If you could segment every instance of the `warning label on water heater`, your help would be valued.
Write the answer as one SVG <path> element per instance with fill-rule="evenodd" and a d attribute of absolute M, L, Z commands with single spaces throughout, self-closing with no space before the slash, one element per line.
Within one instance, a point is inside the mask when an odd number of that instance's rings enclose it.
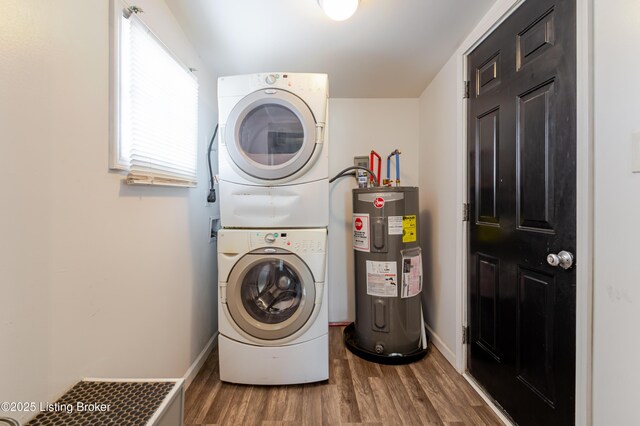
<path fill-rule="evenodd" d="M 383 297 L 397 297 L 398 293 L 397 268 L 396 262 L 388 262 L 366 261 L 367 283 L 367 294 L 372 296 Z"/>
<path fill-rule="evenodd" d="M 401 250 L 402 258 L 401 293 L 401 298 L 409 298 L 418 295 L 422 290 L 422 273 L 421 248 L 415 248 L 407 250 Z"/>
<path fill-rule="evenodd" d="M 403 235 L 403 216 L 389 216 L 388 219 L 388 234 L 391 235 Z"/>
<path fill-rule="evenodd" d="M 358 214 L 353 214 L 353 249 L 360 251 L 369 252 L 370 250 L 369 227 L 369 214 Z"/>
<path fill-rule="evenodd" d="M 416 223 L 416 215 L 408 215 L 403 217 L 402 225 L 403 231 L 403 237 L 402 239 L 403 243 L 415 242 L 417 240 Z"/>

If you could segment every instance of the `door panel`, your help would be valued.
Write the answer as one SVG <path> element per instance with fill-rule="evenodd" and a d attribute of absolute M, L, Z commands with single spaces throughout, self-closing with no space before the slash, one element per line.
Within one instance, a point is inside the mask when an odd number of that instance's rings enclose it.
<path fill-rule="evenodd" d="M 554 83 L 550 82 L 523 95 L 518 97 L 517 110 L 517 126 L 518 130 L 517 141 L 517 213 L 519 228 L 527 228 L 544 232 L 552 231 L 553 201 L 553 164 L 550 157 L 550 144 L 554 142 L 549 138 L 552 131 L 554 111 L 550 111 L 552 104 Z"/>
<path fill-rule="evenodd" d="M 517 55 L 517 61 L 516 66 L 518 70 L 525 65 L 545 53 L 547 49 L 551 48 L 554 44 L 554 32 L 555 34 L 554 19 L 555 14 L 553 7 L 549 11 L 539 18 L 518 34 L 516 47 Z"/>
<path fill-rule="evenodd" d="M 470 215 L 469 232 L 469 321 L 468 370 L 518 424 L 573 424 L 575 399 L 575 270 L 549 266 L 546 261 L 547 254 L 575 250 L 576 187 L 575 74 L 575 0 L 537 0 L 525 2 L 469 55 L 469 79 L 471 83 L 468 113 L 468 163 Z"/>
<path fill-rule="evenodd" d="M 477 121 L 477 145 L 476 150 L 477 154 L 477 175 L 476 200 L 478 208 L 478 214 L 477 221 L 489 224 L 496 224 L 499 222 L 497 204 L 498 190 L 498 160 L 499 138 L 498 134 L 499 118 L 499 109 L 496 108 L 480 117 Z"/>
<path fill-rule="evenodd" d="M 554 378 L 550 367 L 553 363 L 553 334 L 555 285 L 553 276 L 531 270 L 520 268 L 519 273 L 519 308 L 518 329 L 517 372 L 518 378 L 552 406 L 555 399 Z"/>
<path fill-rule="evenodd" d="M 500 53 L 498 52 L 492 57 L 477 69 L 476 76 L 477 84 L 477 90 L 478 94 L 483 94 L 489 90 L 499 85 L 501 80 Z"/>
<path fill-rule="evenodd" d="M 498 361 L 501 360 L 496 353 L 496 344 L 497 340 L 496 333 L 498 328 L 497 322 L 498 289 L 499 261 L 489 256 L 478 254 L 478 307 L 480 319 L 479 326 L 479 342 L 486 351 Z"/>

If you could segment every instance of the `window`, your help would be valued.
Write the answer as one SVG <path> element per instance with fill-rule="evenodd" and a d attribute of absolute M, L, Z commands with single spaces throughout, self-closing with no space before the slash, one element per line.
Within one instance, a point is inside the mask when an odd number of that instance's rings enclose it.
<path fill-rule="evenodd" d="M 182 64 L 137 16 L 142 11 L 134 7 L 128 8 L 118 0 L 113 0 L 115 11 L 113 17 L 113 43 L 112 50 L 113 66 L 112 89 L 113 93 L 112 124 L 111 168 L 128 171 L 127 182 L 134 184 L 152 184 L 186 186 L 196 186 L 198 93 L 198 83 L 191 70 Z"/>

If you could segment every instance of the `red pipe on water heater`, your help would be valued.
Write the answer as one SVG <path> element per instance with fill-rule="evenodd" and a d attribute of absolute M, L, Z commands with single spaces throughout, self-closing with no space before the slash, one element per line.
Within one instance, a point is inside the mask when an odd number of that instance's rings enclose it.
<path fill-rule="evenodd" d="M 370 159 L 369 164 L 372 171 L 374 170 L 374 157 L 377 157 L 378 161 L 378 166 L 376 175 L 377 177 L 377 186 L 380 186 L 381 167 L 382 161 L 381 157 L 378 153 L 373 150 L 371 150 L 370 155 Z M 375 185 L 376 183 L 373 176 L 370 176 L 370 181 L 372 181 Z"/>

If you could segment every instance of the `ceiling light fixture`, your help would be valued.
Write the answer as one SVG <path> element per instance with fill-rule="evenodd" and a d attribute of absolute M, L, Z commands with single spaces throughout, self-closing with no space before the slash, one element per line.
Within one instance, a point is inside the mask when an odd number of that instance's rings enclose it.
<path fill-rule="evenodd" d="M 318 3 L 328 17 L 334 20 L 338 21 L 342 21 L 347 19 L 351 17 L 355 12 L 359 4 L 359 0 L 318 0 Z"/>

